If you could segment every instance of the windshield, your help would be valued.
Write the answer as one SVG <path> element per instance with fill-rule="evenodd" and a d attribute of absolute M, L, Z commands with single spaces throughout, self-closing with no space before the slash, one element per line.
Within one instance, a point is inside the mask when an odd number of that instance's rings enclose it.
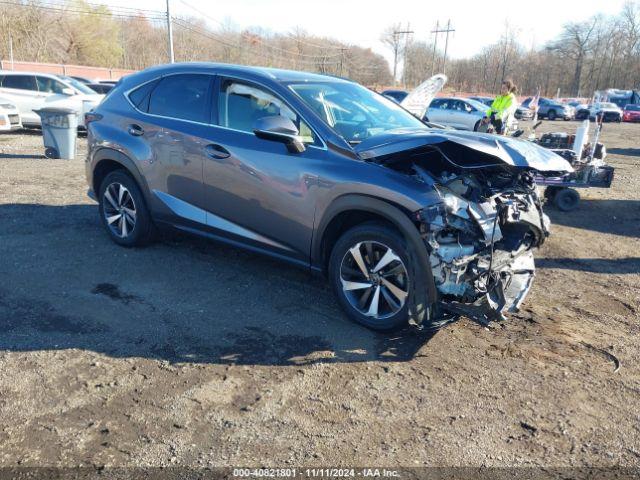
<path fill-rule="evenodd" d="M 355 83 L 315 83 L 293 84 L 289 87 L 330 126 L 336 130 L 344 139 L 351 143 L 356 143 L 389 130 L 399 128 L 428 128 L 421 121 L 392 101 Z"/>
<path fill-rule="evenodd" d="M 77 90 L 84 94 L 90 94 L 95 95 L 96 93 L 95 91 L 88 87 L 86 85 L 71 77 L 65 76 L 60 76 L 63 80 L 72 86 Z"/>
<path fill-rule="evenodd" d="M 629 104 L 625 106 L 625 110 L 630 111 L 640 111 L 640 105 L 637 105 Z"/>
<path fill-rule="evenodd" d="M 601 103 L 600 106 L 602 108 L 617 108 L 617 105 L 613 103 Z"/>

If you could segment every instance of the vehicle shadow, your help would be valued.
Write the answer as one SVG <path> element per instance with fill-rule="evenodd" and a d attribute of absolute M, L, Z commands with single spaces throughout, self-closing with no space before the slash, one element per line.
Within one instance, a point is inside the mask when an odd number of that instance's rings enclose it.
<path fill-rule="evenodd" d="M 633 156 L 637 157 L 640 156 L 640 148 L 608 148 L 607 151 L 609 154 L 627 156 Z"/>
<path fill-rule="evenodd" d="M 549 216 L 553 224 L 557 224 L 575 228 L 589 230 L 623 236 L 640 237 L 640 200 L 590 199 L 582 199 L 575 211 L 563 212 L 548 206 L 544 210 Z"/>
<path fill-rule="evenodd" d="M 5 153 L 0 153 L 0 159 L 30 159 L 39 160 L 46 159 L 45 155 L 29 154 L 25 154 Z"/>
<path fill-rule="evenodd" d="M 575 258 L 544 258 L 536 259 L 536 266 L 539 268 L 546 268 L 582 271 L 592 273 L 619 274 L 636 274 L 640 273 L 640 257 L 612 259 L 594 258 L 583 259 Z"/>
<path fill-rule="evenodd" d="M 183 234 L 164 234 L 160 241 L 146 248 L 126 249 L 113 244 L 102 230 L 95 205 L 52 206 L 32 204 L 2 204 L 0 208 L 0 275 L 6 280 L 0 284 L 0 351 L 31 351 L 69 349 L 88 350 L 118 358 L 139 357 L 178 362 L 255 365 L 302 365 L 318 363 L 385 361 L 410 361 L 433 337 L 433 332 L 409 328 L 393 333 L 375 333 L 349 321 L 338 307 L 324 279 L 272 259 Z"/>

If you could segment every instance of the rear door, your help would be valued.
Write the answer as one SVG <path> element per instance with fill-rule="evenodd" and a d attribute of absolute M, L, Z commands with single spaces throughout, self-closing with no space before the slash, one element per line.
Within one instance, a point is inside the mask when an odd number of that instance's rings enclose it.
<path fill-rule="evenodd" d="M 130 101 L 145 114 L 127 120 L 126 131 L 141 141 L 140 149 L 150 149 L 150 160 L 142 164 L 143 173 L 156 202 L 157 216 L 172 223 L 205 223 L 203 204 L 202 173 L 205 150 L 211 130 L 210 120 L 211 110 L 211 92 L 214 76 L 209 74 L 191 73 L 169 75 L 148 84 L 143 85 L 129 94 Z"/>
<path fill-rule="evenodd" d="M 450 100 L 450 111 L 451 125 L 458 129 L 469 129 L 468 125 L 470 116 L 465 107 L 465 103 L 459 100 Z"/>
<path fill-rule="evenodd" d="M 40 125 L 40 117 L 33 111 L 42 107 L 44 100 L 44 95 L 39 92 L 37 85 L 35 76 L 27 74 L 4 75 L 0 92 L 2 96 L 13 102 L 19 109 L 23 124 Z"/>

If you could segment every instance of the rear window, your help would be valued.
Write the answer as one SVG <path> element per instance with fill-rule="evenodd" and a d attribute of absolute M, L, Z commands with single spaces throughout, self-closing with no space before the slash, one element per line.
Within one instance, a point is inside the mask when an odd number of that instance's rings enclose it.
<path fill-rule="evenodd" d="M 165 77 L 161 79 L 150 95 L 148 113 L 161 116 L 205 123 L 209 121 L 209 112 L 208 95 L 212 77 L 208 75 L 194 74 L 180 74 Z"/>
<path fill-rule="evenodd" d="M 31 75 L 6 75 L 3 80 L 2 87 L 7 88 L 11 88 L 16 89 L 38 91 L 35 76 Z"/>

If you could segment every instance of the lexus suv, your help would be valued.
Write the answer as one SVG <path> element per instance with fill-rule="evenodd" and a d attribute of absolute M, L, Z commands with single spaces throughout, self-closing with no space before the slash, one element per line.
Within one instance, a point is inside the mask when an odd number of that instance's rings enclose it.
<path fill-rule="evenodd" d="M 517 139 L 430 127 L 392 101 L 351 81 L 317 74 L 262 68 L 205 63 L 188 63 L 154 67 L 124 78 L 86 118 L 89 149 L 85 167 L 91 196 L 99 201 L 99 216 L 111 240 L 127 248 L 151 241 L 158 227 L 169 226 L 277 257 L 326 274 L 342 307 L 352 319 L 376 330 L 388 330 L 410 323 L 434 327 L 463 315 L 484 323 L 502 318 L 506 312 L 517 310 L 531 286 L 534 275 L 533 251 L 549 235 L 549 219 L 544 215 L 534 179 L 539 175 L 557 175 L 572 170 L 566 161 L 549 150 Z"/>

